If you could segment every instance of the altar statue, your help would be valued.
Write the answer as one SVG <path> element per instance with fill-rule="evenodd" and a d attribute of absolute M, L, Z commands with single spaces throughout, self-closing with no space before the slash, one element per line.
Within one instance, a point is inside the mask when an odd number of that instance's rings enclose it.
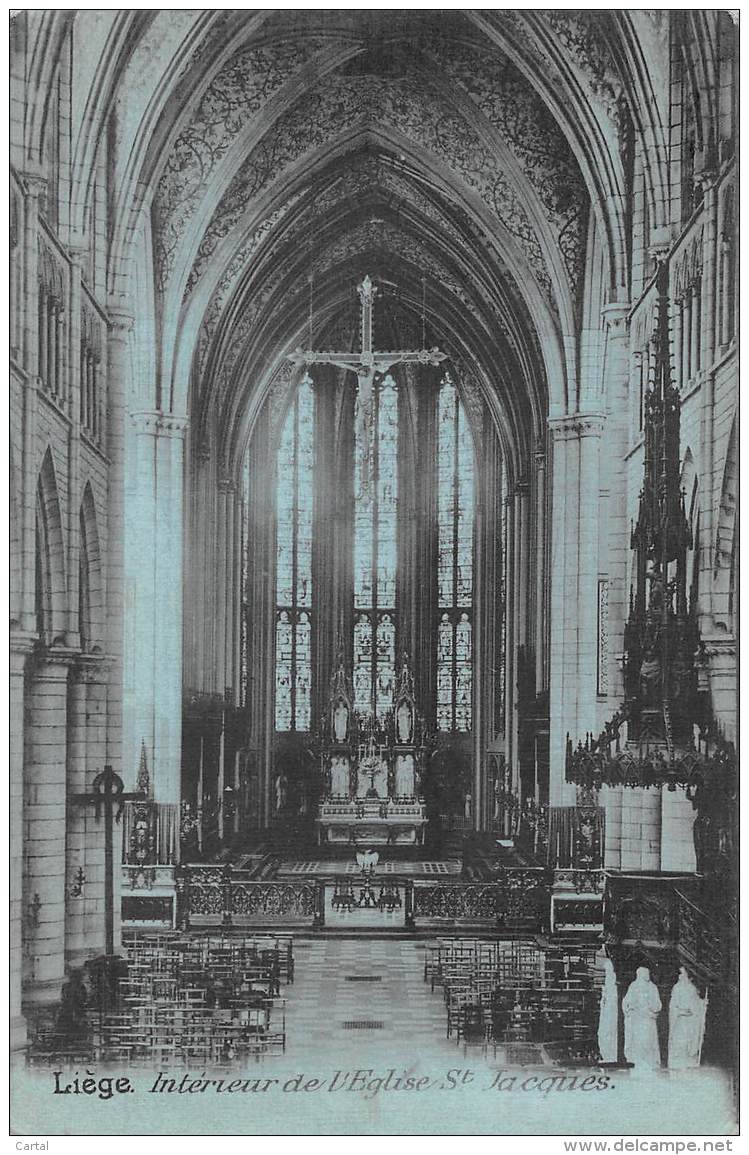
<path fill-rule="evenodd" d="M 333 755 L 331 759 L 331 766 L 330 770 L 331 778 L 331 795 L 338 797 L 349 797 L 350 789 L 350 781 L 348 760 L 345 756 L 339 755 Z"/>
<path fill-rule="evenodd" d="M 707 997 L 701 998 L 696 987 L 689 977 L 685 967 L 680 967 L 679 977 L 671 992 L 669 1011 L 668 1066 L 672 1070 L 698 1067 L 700 1063 L 707 1005 Z"/>
<path fill-rule="evenodd" d="M 400 754 L 396 756 L 395 778 L 395 791 L 396 797 L 413 797 L 415 793 L 414 768 L 414 762 L 413 755 L 409 753 L 404 755 Z"/>
<path fill-rule="evenodd" d="M 657 1027 L 657 1018 L 662 1006 L 658 990 L 650 978 L 650 971 L 644 967 L 638 967 L 635 978 L 621 1002 L 624 1015 L 624 1052 L 626 1060 L 638 1068 L 649 1070 L 657 1070 L 661 1064 L 660 1051 Z"/>
<path fill-rule="evenodd" d="M 346 743 L 348 735 L 348 718 L 349 712 L 344 700 L 339 700 L 336 705 L 333 714 L 333 722 L 334 738 L 337 743 Z"/>
<path fill-rule="evenodd" d="M 408 744 L 412 742 L 413 736 L 413 722 L 412 709 L 410 705 L 407 701 L 402 701 L 398 707 L 396 716 L 397 730 L 397 741 L 401 744 Z"/>
<path fill-rule="evenodd" d="M 597 1038 L 601 1062 L 615 1064 L 618 1060 L 618 989 L 614 967 L 611 959 L 605 958 L 604 963 L 604 983 L 601 992 Z"/>

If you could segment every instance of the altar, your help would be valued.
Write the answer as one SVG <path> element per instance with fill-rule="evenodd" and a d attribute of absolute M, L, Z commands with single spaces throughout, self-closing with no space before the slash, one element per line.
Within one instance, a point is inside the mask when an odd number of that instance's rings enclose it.
<path fill-rule="evenodd" d="M 355 715 L 342 659 L 332 678 L 329 714 L 321 752 L 323 790 L 316 820 L 318 844 L 417 846 L 422 844 L 427 821 L 424 802 L 420 793 L 421 773 L 424 751 L 423 727 L 415 706 L 412 677 L 405 657 L 396 681 L 393 710 L 383 717 Z"/>

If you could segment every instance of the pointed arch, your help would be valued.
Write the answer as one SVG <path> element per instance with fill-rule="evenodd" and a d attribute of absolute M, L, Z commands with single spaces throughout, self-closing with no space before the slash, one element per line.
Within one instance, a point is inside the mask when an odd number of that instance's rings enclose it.
<path fill-rule="evenodd" d="M 59 494 L 51 449 L 47 447 L 38 477 L 36 499 L 36 566 L 35 571 L 36 591 L 35 595 L 37 631 L 45 641 L 51 642 L 65 632 L 66 622 L 66 583 L 64 542 Z"/>
<path fill-rule="evenodd" d="M 104 596 L 101 552 L 95 504 L 91 484 L 87 482 L 84 491 L 79 514 L 80 545 L 79 554 L 79 630 L 82 649 L 87 652 L 100 649 L 104 631 Z"/>

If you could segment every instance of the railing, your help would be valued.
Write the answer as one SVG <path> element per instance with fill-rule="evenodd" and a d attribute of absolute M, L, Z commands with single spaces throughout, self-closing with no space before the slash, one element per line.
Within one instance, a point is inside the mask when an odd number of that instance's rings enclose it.
<path fill-rule="evenodd" d="M 675 946 L 678 936 L 678 900 L 675 886 L 680 879 L 654 876 L 608 874 L 604 898 L 603 921 L 605 938 L 611 942 L 660 946 Z"/>
<path fill-rule="evenodd" d="M 311 881 L 288 882 L 253 880 L 248 877 L 248 873 L 229 866 L 190 865 L 177 868 L 175 875 L 177 894 L 177 925 L 184 930 L 197 926 L 219 926 L 229 928 L 235 925 L 300 925 L 316 927 L 324 925 L 325 882 Z"/>
<path fill-rule="evenodd" d="M 470 923 L 485 923 L 499 929 L 525 929 L 540 930 L 548 926 L 550 910 L 551 878 L 549 871 L 544 868 L 508 868 L 501 871 L 493 881 L 475 883 L 413 882 L 412 922 L 436 920 Z"/>
<path fill-rule="evenodd" d="M 735 983 L 735 927 L 732 920 L 718 921 L 680 891 L 676 889 L 675 893 L 678 905 L 678 951 L 684 962 L 706 979 L 719 982 Z"/>

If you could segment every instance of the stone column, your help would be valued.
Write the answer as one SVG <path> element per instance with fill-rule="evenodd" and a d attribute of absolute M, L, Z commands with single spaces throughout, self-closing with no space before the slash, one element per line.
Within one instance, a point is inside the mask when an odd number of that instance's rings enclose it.
<path fill-rule="evenodd" d="M 675 871 L 694 872 L 696 868 L 696 858 L 693 833 L 694 822 L 696 815 L 691 803 L 687 798 L 683 787 L 678 787 L 673 791 L 663 788 L 661 794 L 661 850 L 660 869 L 664 871 Z"/>
<path fill-rule="evenodd" d="M 631 530 L 626 508 L 626 468 L 625 457 L 628 447 L 629 414 L 630 410 L 628 358 L 628 303 L 620 302 L 608 305 L 603 311 L 607 334 L 605 367 L 606 420 L 602 446 L 600 474 L 601 514 L 600 526 L 602 547 L 599 555 L 598 577 L 606 582 L 606 615 L 605 624 L 608 655 L 605 674 L 607 699 L 600 702 L 599 727 L 605 723 L 620 703 L 623 690 L 620 659 L 623 648 L 624 629 L 628 608 L 628 593 L 626 581 Z M 598 622 L 594 631 L 598 634 Z"/>
<path fill-rule="evenodd" d="M 65 964 L 65 854 L 67 730 L 68 710 L 68 669 L 74 653 L 64 650 L 45 650 L 28 670 L 28 722 L 26 728 L 24 838 L 24 947 L 26 958 L 24 999 L 28 1001 L 54 1001 L 59 997 Z"/>
<path fill-rule="evenodd" d="M 604 866 L 608 869 L 617 870 L 621 868 L 622 828 L 622 815 L 623 795 L 622 788 L 603 787 L 600 793 L 600 805 L 605 808 L 605 833 Z"/>
<path fill-rule="evenodd" d="M 230 500 L 231 480 L 225 477 L 220 477 L 217 484 L 216 501 L 215 527 L 214 580 L 213 607 L 215 646 L 215 669 L 214 674 L 216 691 L 223 697 L 226 686 L 226 635 L 228 595 L 227 584 L 228 565 L 226 532 L 227 522 L 227 508 Z"/>
<path fill-rule="evenodd" d="M 134 413 L 133 477 L 128 479 L 127 542 L 127 587 L 130 612 L 126 651 L 126 702 L 123 745 L 125 753 L 122 777 L 128 787 L 134 784 L 141 742 L 145 743 L 152 775 L 154 799 L 159 802 L 179 802 L 180 796 L 182 689 L 183 525 L 183 452 L 185 420 L 155 411 Z"/>
<path fill-rule="evenodd" d="M 598 537 L 599 446 L 604 420 L 600 414 L 577 414 L 548 420 L 553 439 L 552 532 L 551 559 L 550 719 L 550 805 L 575 805 L 577 789 L 565 781 L 565 745 L 568 732 L 574 742 L 596 728 L 596 609 L 597 603 Z"/>
<path fill-rule="evenodd" d="M 707 661 L 711 700 L 715 715 L 720 719 L 721 730 L 725 738 L 735 743 L 737 739 L 737 713 L 738 693 L 736 655 L 736 643 L 734 637 L 708 634 L 703 636 L 702 640 Z"/>
<path fill-rule="evenodd" d="M 546 561 L 547 522 L 546 513 L 546 455 L 544 442 L 539 441 L 536 452 L 535 535 L 536 564 L 535 577 L 536 590 L 535 605 L 535 614 L 536 693 L 543 692 L 547 685 L 546 664 L 548 613 L 548 575 Z"/>
<path fill-rule="evenodd" d="M 125 526 L 124 520 L 125 438 L 126 403 L 132 378 L 131 349 L 132 315 L 118 308 L 109 308 L 110 331 L 108 342 L 108 389 L 107 454 L 109 458 L 107 520 L 107 557 L 106 580 L 107 602 L 107 653 L 111 661 L 107 695 L 106 762 L 111 765 L 116 773 L 122 773 L 123 765 L 122 740 L 123 734 L 123 665 L 125 614 L 124 552 Z"/>
<path fill-rule="evenodd" d="M 13 633 L 11 637 L 9 715 L 9 844 L 8 848 L 10 872 L 9 901 L 10 933 L 9 968 L 10 1034 L 11 1050 L 24 1046 L 26 1039 L 26 1025 L 22 1013 L 23 925 L 25 920 L 23 874 L 24 822 L 24 729 L 25 673 L 34 640 L 32 635 Z"/>
<path fill-rule="evenodd" d="M 83 400 L 81 390 L 80 359 L 82 304 L 82 272 L 87 254 L 85 250 L 78 248 L 71 250 L 72 259 L 70 266 L 70 295 L 67 352 L 65 362 L 67 378 L 66 387 L 69 400 L 68 411 L 71 418 L 68 453 L 67 548 L 67 560 L 66 564 L 70 620 L 66 641 L 73 649 L 80 646 L 80 623 L 78 619 L 79 593 L 79 558 L 81 544 L 79 526 L 82 486 L 81 467 L 81 430 L 83 418 Z"/>
<path fill-rule="evenodd" d="M 172 415 L 164 415 L 158 425 L 157 509 L 156 514 L 158 549 L 154 595 L 157 617 L 154 641 L 162 657 L 158 667 L 157 701 L 155 705 L 155 732 L 153 786 L 154 798 L 157 802 L 179 803 L 181 795 L 183 593 L 184 444 L 187 419 Z"/>
<path fill-rule="evenodd" d="M 23 414 L 23 483 L 22 487 L 23 507 L 18 511 L 21 524 L 21 628 L 27 631 L 36 631 L 35 596 L 35 546 L 37 470 L 36 445 L 37 390 L 39 385 L 38 310 L 39 305 L 38 270 L 39 199 L 46 191 L 46 181 L 38 174 L 26 173 L 21 177 L 25 196 L 25 219 L 23 240 L 24 254 L 23 318 L 24 322 L 22 335 L 23 361 L 27 374 L 24 389 Z"/>
<path fill-rule="evenodd" d="M 530 540 L 529 507 L 529 483 L 523 478 L 516 485 L 513 497 L 514 501 L 513 532 L 514 539 L 513 558 L 513 652 L 512 697 L 514 707 L 512 716 L 513 756 L 512 760 L 513 786 L 519 802 L 522 802 L 522 786 L 519 759 L 520 747 L 518 730 L 517 689 L 519 665 L 518 651 L 521 646 L 525 647 L 526 659 L 528 639 L 527 621 L 529 594 L 529 550 Z"/>
<path fill-rule="evenodd" d="M 105 950 L 104 903 L 104 817 L 97 820 L 92 806 L 70 805 L 67 812 L 66 831 L 66 904 L 65 955 L 67 968 L 78 966 L 88 957 Z M 106 669 L 99 657 L 81 657 L 72 668 L 69 681 L 67 794 L 90 792 L 95 775 L 104 767 L 103 713 L 106 694 Z M 115 869 L 118 874 L 119 858 L 115 856 Z"/>
<path fill-rule="evenodd" d="M 621 825 L 621 870 L 659 871 L 661 867 L 661 787 L 646 788 L 624 788 L 622 794 Z"/>

